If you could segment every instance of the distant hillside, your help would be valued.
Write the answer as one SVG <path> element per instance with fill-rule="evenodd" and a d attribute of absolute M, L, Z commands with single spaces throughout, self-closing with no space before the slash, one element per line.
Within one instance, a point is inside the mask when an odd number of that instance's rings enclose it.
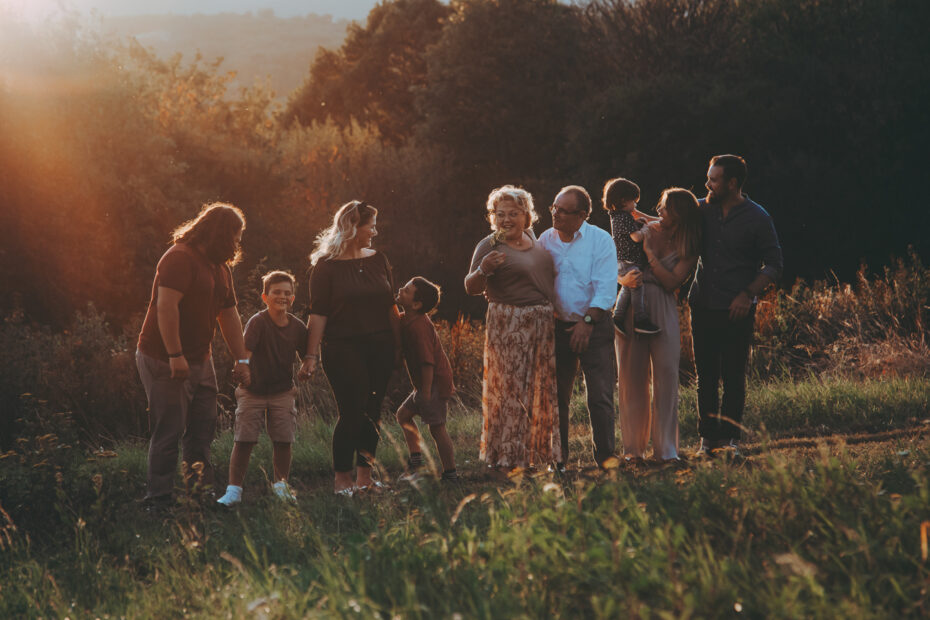
<path fill-rule="evenodd" d="M 135 37 L 143 46 L 152 48 L 160 56 L 166 58 L 180 52 L 185 59 L 192 58 L 198 50 L 208 62 L 223 56 L 222 69 L 238 71 L 238 85 L 245 86 L 268 81 L 279 99 L 284 99 L 305 80 L 309 73 L 309 67 L 319 47 L 338 47 L 343 41 L 349 21 L 315 14 L 289 18 L 277 17 L 270 11 L 261 11 L 256 14 L 178 15 L 162 15 L 103 17 L 102 24 L 105 32 L 122 37 Z"/>

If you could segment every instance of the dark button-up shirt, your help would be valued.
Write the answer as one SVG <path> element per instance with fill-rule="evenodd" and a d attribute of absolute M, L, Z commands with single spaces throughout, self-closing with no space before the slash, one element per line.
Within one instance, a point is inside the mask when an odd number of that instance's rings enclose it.
<path fill-rule="evenodd" d="M 725 219 L 719 205 L 708 204 L 705 200 L 699 201 L 703 224 L 702 249 L 694 284 L 689 295 L 690 305 L 710 309 L 727 309 L 734 298 L 743 290 L 747 288 L 760 273 L 767 275 L 775 282 L 780 278 L 783 268 L 783 255 L 771 216 L 758 204 L 744 196 L 744 200 L 731 208 Z"/>

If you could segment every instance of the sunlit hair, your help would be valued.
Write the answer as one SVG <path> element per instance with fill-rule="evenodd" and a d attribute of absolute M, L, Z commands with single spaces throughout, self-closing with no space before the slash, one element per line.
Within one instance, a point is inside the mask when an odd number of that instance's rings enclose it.
<path fill-rule="evenodd" d="M 423 277 L 417 276 L 411 279 L 414 286 L 414 301 L 421 303 L 420 313 L 428 314 L 434 310 L 438 305 L 441 295 L 441 290 L 439 286 Z"/>
<path fill-rule="evenodd" d="M 281 270 L 275 270 L 265 274 L 262 279 L 263 294 L 267 295 L 272 286 L 279 283 L 288 282 L 292 284 L 292 291 L 296 291 L 296 278 L 289 272 Z"/>
<path fill-rule="evenodd" d="M 557 194 L 567 193 L 575 196 L 577 208 L 589 215 L 591 211 L 592 201 L 590 196 L 586 189 L 578 185 L 569 185 L 562 188 Z"/>
<path fill-rule="evenodd" d="M 498 227 L 494 215 L 497 208 L 502 202 L 509 201 L 513 202 L 526 216 L 526 223 L 523 230 L 528 230 L 539 218 L 535 210 L 532 196 L 527 190 L 510 185 L 505 185 L 495 189 L 489 194 L 486 205 L 487 211 L 487 217 L 493 231 L 497 231 Z"/>
<path fill-rule="evenodd" d="M 338 210 L 334 216 L 332 225 L 321 232 L 316 239 L 314 249 L 310 256 L 311 265 L 316 265 L 320 259 L 331 260 L 339 257 L 344 251 L 349 241 L 355 238 L 359 227 L 364 226 L 370 222 L 378 213 L 376 209 L 365 202 L 355 200 L 345 204 Z"/>
<path fill-rule="evenodd" d="M 709 167 L 718 166 L 722 168 L 724 183 L 732 178 L 737 180 L 737 189 L 742 189 L 748 174 L 748 169 L 745 160 L 740 156 L 729 154 L 713 156 L 709 163 Z"/>
<path fill-rule="evenodd" d="M 702 222 L 700 217 L 698 200 L 693 193 L 686 189 L 680 188 L 669 188 L 663 191 L 660 201 L 660 206 L 664 206 L 667 212 L 674 216 L 676 224 L 671 240 L 680 258 L 697 257 L 701 249 Z"/>
<path fill-rule="evenodd" d="M 241 251 L 237 237 L 245 228 L 245 218 L 241 210 L 230 204 L 217 202 L 204 205 L 197 217 L 180 225 L 172 233 L 172 242 L 200 246 L 210 261 L 217 264 L 236 265 L 241 259 Z"/>
<path fill-rule="evenodd" d="M 604 210 L 613 211 L 622 208 L 623 202 L 640 199 L 640 188 L 636 183 L 624 178 L 619 177 L 610 180 L 605 184 L 602 199 L 602 206 Z"/>

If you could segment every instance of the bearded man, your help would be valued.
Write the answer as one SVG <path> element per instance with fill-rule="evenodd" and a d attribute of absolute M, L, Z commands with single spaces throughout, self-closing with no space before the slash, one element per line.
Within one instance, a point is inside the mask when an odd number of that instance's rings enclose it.
<path fill-rule="evenodd" d="M 717 155 L 710 160 L 706 183 L 707 197 L 699 202 L 703 223 L 702 249 L 695 279 L 689 297 L 696 369 L 698 374 L 699 433 L 701 437 L 699 454 L 706 455 L 723 449 L 737 454 L 745 399 L 745 377 L 753 331 L 755 310 L 758 296 L 779 279 L 783 269 L 782 251 L 770 214 L 741 191 L 748 173 L 745 159 L 735 155 Z M 722 402 L 719 393 L 721 380 L 723 385 Z"/>

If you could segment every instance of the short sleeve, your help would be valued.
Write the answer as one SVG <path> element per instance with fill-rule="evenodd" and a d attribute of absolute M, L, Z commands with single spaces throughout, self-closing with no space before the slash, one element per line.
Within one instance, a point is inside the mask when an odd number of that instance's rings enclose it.
<path fill-rule="evenodd" d="M 237 305 L 237 298 L 235 293 L 234 282 L 230 266 L 224 264 L 222 267 L 225 280 L 226 290 L 226 295 L 221 304 L 221 308 L 224 309 L 234 307 Z"/>
<path fill-rule="evenodd" d="M 417 321 L 415 328 L 414 340 L 418 358 L 422 364 L 436 365 L 436 361 L 434 353 L 433 330 L 428 318 L 424 318 Z"/>
<path fill-rule="evenodd" d="M 384 253 L 380 253 L 383 259 L 385 269 L 386 277 L 392 292 L 396 290 L 396 284 L 394 279 L 393 268 L 390 262 L 387 257 Z"/>
<path fill-rule="evenodd" d="M 166 287 L 186 294 L 189 290 L 193 282 L 195 271 L 191 258 L 184 251 L 174 250 L 165 253 L 157 265 L 157 272 L 158 286 Z"/>
<path fill-rule="evenodd" d="M 261 339 L 262 323 L 260 313 L 257 313 L 250 318 L 245 327 L 244 334 L 244 339 L 245 347 L 248 351 L 253 352 L 256 350 Z"/>
<path fill-rule="evenodd" d="M 309 285 L 310 305 L 310 314 L 314 314 L 322 316 L 328 316 L 332 310 L 332 285 L 331 270 L 329 265 L 324 258 L 314 267 L 311 273 Z"/>

